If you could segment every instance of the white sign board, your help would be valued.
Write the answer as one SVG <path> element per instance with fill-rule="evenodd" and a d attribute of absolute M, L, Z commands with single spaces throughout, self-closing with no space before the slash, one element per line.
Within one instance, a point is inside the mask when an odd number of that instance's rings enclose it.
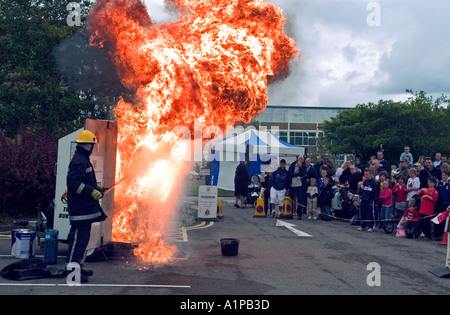
<path fill-rule="evenodd" d="M 206 168 L 201 168 L 200 171 L 200 176 L 209 176 L 210 174 L 210 169 Z"/>
<path fill-rule="evenodd" d="M 110 187 L 114 185 L 115 177 L 115 164 L 117 139 L 117 128 L 114 122 L 86 119 L 86 129 L 91 130 L 99 140 L 90 157 L 90 160 L 94 167 L 97 183 L 105 187 Z M 70 224 L 67 206 L 67 187 L 66 183 L 69 164 L 76 150 L 76 139 L 79 134 L 84 128 L 78 130 L 58 140 L 58 158 L 56 182 L 55 197 L 54 228 L 59 231 L 58 240 L 67 240 L 70 229 Z M 112 237 L 112 218 L 114 193 L 112 192 L 100 200 L 100 204 L 108 218 L 105 221 L 93 224 L 91 230 L 91 236 L 87 249 L 96 248 L 109 243 Z"/>
<path fill-rule="evenodd" d="M 55 199 L 54 220 L 54 224 L 53 228 L 59 231 L 58 236 L 58 240 L 67 240 L 70 228 L 69 216 L 67 206 L 67 188 L 66 183 L 69 164 L 75 151 L 76 145 L 75 141 L 78 135 L 83 129 L 82 128 L 58 140 L 58 149 L 57 172 L 56 176 Z"/>
<path fill-rule="evenodd" d="M 198 208 L 198 219 L 211 220 L 217 220 L 217 206 L 218 190 L 217 186 L 203 185 L 199 187 Z"/>

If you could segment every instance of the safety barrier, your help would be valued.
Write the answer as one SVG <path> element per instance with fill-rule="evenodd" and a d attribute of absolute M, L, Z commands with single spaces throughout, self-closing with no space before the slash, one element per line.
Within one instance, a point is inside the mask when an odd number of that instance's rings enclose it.
<path fill-rule="evenodd" d="M 366 220 L 356 219 L 358 220 L 353 220 L 353 222 L 381 222 L 396 221 L 400 221 L 400 218 L 392 218 L 390 219 L 382 219 Z M 350 222 L 352 220 L 345 218 L 327 214 L 321 211 L 318 213 L 321 215 L 326 215 L 326 216 L 336 220 L 342 221 L 346 221 Z M 447 210 L 437 214 L 427 215 L 429 216 L 420 217 L 419 220 L 430 218 L 441 215 L 442 214 L 446 212 Z M 298 205 L 302 206 L 306 208 L 308 206 L 301 204 Z M 296 202 L 297 203 L 295 200 L 293 200 L 294 206 Z"/>
<path fill-rule="evenodd" d="M 264 205 L 264 201 L 261 197 L 257 199 L 255 210 L 254 218 L 266 218 L 266 215 Z"/>
<path fill-rule="evenodd" d="M 280 216 L 282 218 L 288 219 L 292 219 L 293 218 L 292 203 L 291 198 L 287 196 L 284 199 L 284 201 L 282 209 Z"/>

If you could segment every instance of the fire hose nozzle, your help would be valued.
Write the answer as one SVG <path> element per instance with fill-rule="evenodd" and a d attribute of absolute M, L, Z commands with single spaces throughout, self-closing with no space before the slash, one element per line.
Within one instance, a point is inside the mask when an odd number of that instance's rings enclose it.
<path fill-rule="evenodd" d="M 103 195 L 104 195 L 108 194 L 111 191 L 119 184 L 126 179 L 127 176 L 124 176 L 123 178 L 118 181 L 112 186 L 108 188 L 104 188 L 103 193 L 102 191 Z"/>

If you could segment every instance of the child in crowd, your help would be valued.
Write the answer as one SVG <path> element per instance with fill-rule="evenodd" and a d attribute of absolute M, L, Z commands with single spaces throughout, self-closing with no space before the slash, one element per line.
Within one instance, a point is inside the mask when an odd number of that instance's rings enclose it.
<path fill-rule="evenodd" d="M 384 180 L 386 181 L 382 182 L 381 189 L 379 196 L 379 200 L 380 200 L 382 204 L 381 209 L 380 218 L 383 224 L 387 221 L 391 219 L 392 205 L 392 191 L 389 186 L 389 180 Z"/>
<path fill-rule="evenodd" d="M 360 197 L 361 202 L 360 205 L 360 212 L 361 226 L 357 229 L 360 231 L 365 231 L 372 232 L 374 228 L 374 201 L 377 195 L 377 186 L 375 181 L 372 177 L 372 175 L 369 169 L 365 169 L 364 173 L 363 182 L 359 184 L 359 189 L 357 193 Z"/>
<path fill-rule="evenodd" d="M 417 176 L 417 171 L 414 167 L 408 170 L 409 179 L 408 177 L 406 192 L 407 192 L 407 201 L 415 196 L 419 190 L 420 186 L 420 181 L 418 177 Z"/>
<path fill-rule="evenodd" d="M 397 170 L 397 169 L 396 165 L 392 164 L 391 167 L 391 178 L 395 178 L 399 173 Z"/>
<path fill-rule="evenodd" d="M 327 171 L 323 169 L 321 171 L 321 177 L 318 178 L 317 183 L 318 183 L 317 186 L 319 190 L 319 192 L 322 191 L 322 190 L 324 186 L 324 182 L 325 178 L 328 178 L 329 180 L 329 177 L 327 177 Z"/>
<path fill-rule="evenodd" d="M 410 152 L 410 148 L 409 146 L 405 146 L 404 149 L 404 151 L 400 156 L 399 160 L 402 161 L 402 159 L 407 158 L 408 158 L 409 166 L 410 167 L 412 167 L 413 163 L 413 157 L 411 153 Z M 400 165 L 399 167 L 401 167 Z"/>
<path fill-rule="evenodd" d="M 331 205 L 334 194 L 330 182 L 329 178 L 325 176 L 323 179 L 323 186 L 321 191 L 318 197 L 318 204 L 321 208 L 324 216 L 323 218 L 326 222 L 327 221 L 331 220 Z"/>
<path fill-rule="evenodd" d="M 418 196 L 422 196 L 419 214 L 421 218 L 420 223 L 421 229 L 424 235 L 423 239 L 431 239 L 431 215 L 433 215 L 436 202 L 438 198 L 438 192 L 434 187 L 437 181 L 436 177 L 429 177 L 427 182 L 428 184 L 428 188 L 421 189 L 417 194 Z"/>
<path fill-rule="evenodd" d="M 441 168 L 442 172 L 442 180 L 437 183 L 435 187 L 438 193 L 438 199 L 436 203 L 435 209 L 435 213 L 438 214 L 443 212 L 447 209 L 450 204 L 450 183 L 449 179 L 450 173 L 450 169 L 446 168 Z M 434 225 L 434 232 L 435 240 L 442 240 L 442 238 L 444 231 L 445 224 L 445 220 L 438 225 Z"/>
<path fill-rule="evenodd" d="M 317 205 L 318 189 L 316 185 L 316 178 L 312 177 L 310 180 L 310 186 L 308 187 L 306 197 L 307 195 L 307 204 L 308 220 L 311 220 L 311 218 L 315 220 L 317 219 Z"/>
<path fill-rule="evenodd" d="M 375 178 L 377 185 L 377 192 L 375 200 L 375 206 L 374 219 L 376 220 L 380 220 L 378 224 L 378 226 L 381 230 L 383 227 L 384 221 L 380 221 L 383 220 L 381 210 L 382 212 L 382 202 L 380 198 L 379 199 L 379 194 L 383 189 L 383 188 L 386 184 L 386 182 L 389 187 L 389 183 L 387 181 L 388 177 L 388 173 L 386 171 L 382 171 L 378 173 L 378 174 Z M 391 193 L 391 197 L 392 199 L 392 195 Z M 392 205 L 392 200 L 391 203 Z"/>
<path fill-rule="evenodd" d="M 418 236 L 419 226 L 420 222 L 419 224 L 420 217 L 418 212 L 417 211 L 416 206 L 416 202 L 414 198 L 411 198 L 408 202 L 408 208 L 405 213 L 402 219 L 403 224 L 406 231 L 406 237 L 409 238 L 416 237 Z"/>
<path fill-rule="evenodd" d="M 392 192 L 395 197 L 395 208 L 397 212 L 404 212 L 407 208 L 408 206 L 406 197 L 407 195 L 404 175 L 400 174 L 397 177 L 397 182 L 394 186 Z"/>

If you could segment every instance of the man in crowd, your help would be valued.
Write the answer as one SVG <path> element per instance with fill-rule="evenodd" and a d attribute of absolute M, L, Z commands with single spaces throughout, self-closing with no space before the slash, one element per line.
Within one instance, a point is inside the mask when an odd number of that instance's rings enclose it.
<path fill-rule="evenodd" d="M 280 167 L 273 173 L 271 179 L 270 200 L 272 212 L 272 217 L 276 216 L 275 209 L 275 204 L 278 204 L 279 207 L 278 216 L 281 214 L 282 206 L 283 208 L 285 194 L 288 187 L 288 172 L 286 168 L 286 161 L 282 158 L 280 162 Z"/>
<path fill-rule="evenodd" d="M 289 195 L 294 205 L 296 205 L 297 217 L 300 221 L 304 210 L 306 207 L 306 198 L 307 182 L 306 178 L 307 172 L 307 167 L 304 161 L 304 156 L 300 155 L 297 160 L 290 165 L 288 173 L 290 182 L 289 191 Z"/>
<path fill-rule="evenodd" d="M 420 188 L 428 188 L 428 178 L 433 177 L 437 178 L 437 180 L 442 180 L 441 171 L 439 168 L 434 167 L 433 162 L 431 157 L 426 157 L 425 160 L 424 165 L 424 169 L 421 170 L 419 174 L 420 186 Z"/>

